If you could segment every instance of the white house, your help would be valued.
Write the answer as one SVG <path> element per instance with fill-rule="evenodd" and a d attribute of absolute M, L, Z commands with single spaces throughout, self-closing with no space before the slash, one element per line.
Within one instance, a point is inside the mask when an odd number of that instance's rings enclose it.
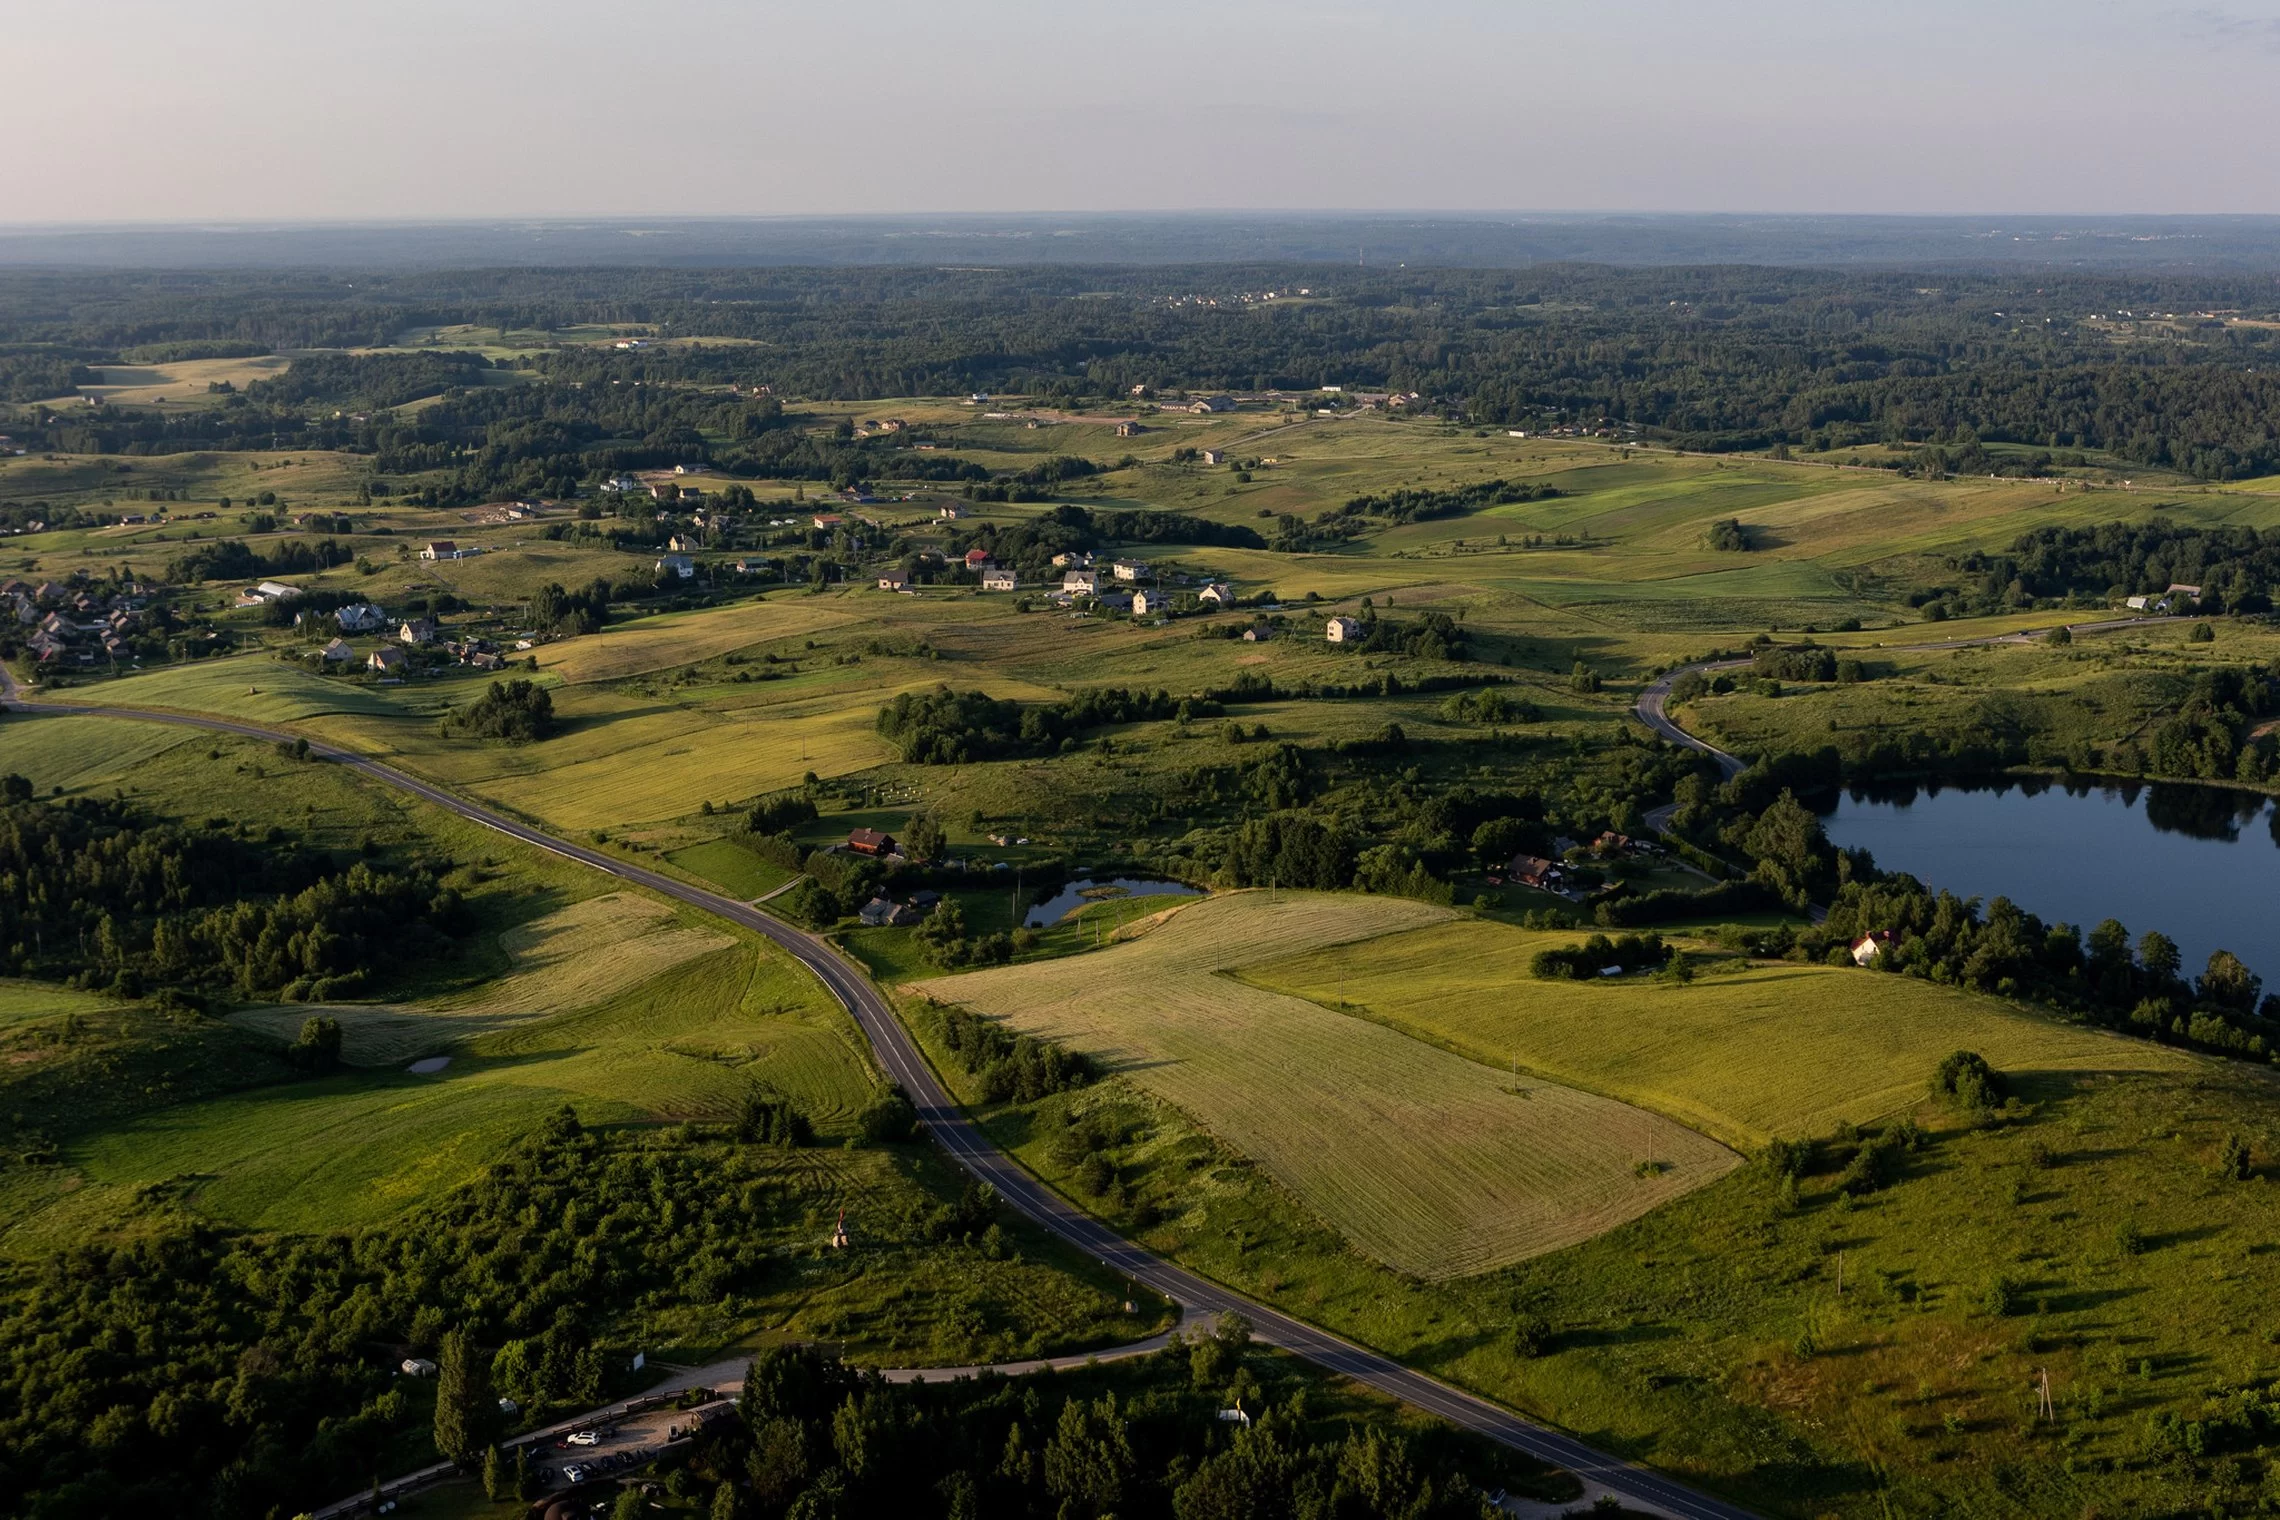
<path fill-rule="evenodd" d="M 1075 594 L 1093 594 L 1099 590 L 1100 576 L 1098 570 L 1090 569 L 1071 568 L 1064 572 L 1061 588 L 1064 593 Z"/>
<path fill-rule="evenodd" d="M 425 645 L 435 642 L 438 632 L 436 624 L 430 620 L 422 618 L 404 622 L 398 632 L 399 642 L 409 645 Z"/>
<path fill-rule="evenodd" d="M 1204 586 L 1197 594 L 1199 602 L 1222 608 L 1232 605 L 1237 597 L 1233 587 L 1223 582 L 1212 582 Z"/>
<path fill-rule="evenodd" d="M 993 568 L 983 572 L 981 576 L 981 589 L 986 592 L 1014 592 L 1018 585 L 1016 572 L 1010 568 Z"/>
<path fill-rule="evenodd" d="M 323 663 L 328 664 L 352 662 L 355 658 L 354 649 L 343 639 L 335 638 L 320 650 L 319 657 Z"/>
<path fill-rule="evenodd" d="M 1143 589 L 1133 594 L 1132 609 L 1136 616 L 1159 616 L 1172 611 L 1170 592 L 1160 589 Z"/>
<path fill-rule="evenodd" d="M 337 625 L 343 633 L 371 632 L 385 626 L 386 616 L 382 609 L 368 602 L 341 607 L 335 614 Z"/>
<path fill-rule="evenodd" d="M 1208 448 L 1201 451 L 1200 457 L 1202 463 L 1208 466 L 1215 466 L 1226 462 L 1226 454 L 1224 450 L 1212 448 Z"/>
<path fill-rule="evenodd" d="M 1859 938 L 1851 947 L 1851 956 L 1856 966 L 1865 967 L 1873 965 L 1879 956 L 1889 951 L 1892 941 L 1891 932 L 1884 930 L 1875 930 Z"/>
<path fill-rule="evenodd" d="M 685 580 L 695 578 L 695 562 L 690 555 L 678 553 L 668 553 L 657 560 L 655 567 L 659 573 L 669 572 L 679 579 Z"/>
<path fill-rule="evenodd" d="M 1129 583 L 1139 582 L 1149 578 L 1149 567 L 1145 562 L 1123 559 L 1112 561 L 1112 571 L 1116 580 Z"/>
<path fill-rule="evenodd" d="M 419 556 L 422 561 L 456 560 L 462 557 L 461 552 L 454 541 L 431 541 L 421 549 Z"/>
<path fill-rule="evenodd" d="M 898 574 L 881 575 L 877 581 L 878 590 L 898 593 L 908 591 L 910 584 L 906 578 Z"/>
<path fill-rule="evenodd" d="M 1331 643 L 1357 642 L 1363 637 L 1363 626 L 1358 620 L 1342 616 L 1330 618 L 1325 627 L 1325 639 Z"/>

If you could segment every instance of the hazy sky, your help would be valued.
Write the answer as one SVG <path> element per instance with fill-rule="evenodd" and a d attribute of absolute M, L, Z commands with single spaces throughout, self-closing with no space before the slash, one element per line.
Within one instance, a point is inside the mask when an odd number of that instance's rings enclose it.
<path fill-rule="evenodd" d="M 0 179 L 0 221 L 1232 208 L 1684 210 L 1867 212 L 2280 212 L 2280 0 L 2175 6 L 2140 0 L 1377 0 L 956 0 L 781 4 L 766 0 L 167 0 L 0 0 L 15 148 Z"/>

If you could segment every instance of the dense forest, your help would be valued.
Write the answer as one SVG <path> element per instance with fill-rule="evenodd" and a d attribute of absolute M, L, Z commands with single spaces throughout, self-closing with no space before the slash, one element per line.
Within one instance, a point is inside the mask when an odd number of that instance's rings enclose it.
<path fill-rule="evenodd" d="M 662 461 L 708 434 L 756 471 L 797 478 L 836 478 L 875 458 L 858 443 L 779 435 L 748 390 L 851 399 L 1005 391 L 1068 399 L 1124 397 L 1133 387 L 1213 389 L 1379 387 L 1419 391 L 1429 409 L 1497 426 L 1601 425 L 1704 449 L 1902 443 L 1952 448 L 1927 464 L 1968 469 L 1990 443 L 2105 454 L 2220 479 L 2280 468 L 2280 330 L 2227 318 L 2268 315 L 2277 298 L 2270 277 L 1847 271 L 1730 267 L 1624 269 L 1550 264 L 1519 270 L 1374 270 L 1225 265 L 1181 268 L 476 271 L 369 276 L 23 274 L 0 279 L 0 383 L 14 400 L 66 393 L 77 368 L 148 345 L 383 346 L 408 329 L 461 323 L 543 333 L 593 323 L 639 324 L 660 337 L 701 340 L 629 351 L 572 344 L 513 361 L 534 384 L 484 384 L 483 362 L 434 352 L 322 360 L 211 409 L 171 416 L 24 412 L 13 424 L 45 449 L 136 452 L 251 446 L 352 447 L 380 454 L 384 472 L 452 466 L 470 446 L 493 456 L 465 469 L 492 489 Z M 419 397 L 441 398 L 402 422 L 358 420 L 361 409 Z M 902 452 L 895 468 L 959 472 L 961 462 Z M 1244 300 L 1245 292 L 1301 286 L 1305 299 Z"/>

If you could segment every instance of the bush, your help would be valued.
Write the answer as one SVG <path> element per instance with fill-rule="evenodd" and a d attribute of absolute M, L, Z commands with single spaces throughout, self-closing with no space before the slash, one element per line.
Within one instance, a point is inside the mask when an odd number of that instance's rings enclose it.
<path fill-rule="evenodd" d="M 550 694 L 531 680 L 519 678 L 508 682 L 492 682 L 484 695 L 463 708 L 446 715 L 441 726 L 445 735 L 498 739 L 518 743 L 548 738 L 557 728 Z"/>
<path fill-rule="evenodd" d="M 1992 1317 L 2009 1317 L 2019 1312 L 2023 1302 L 2023 1290 L 2015 1281 L 1999 1274 L 1988 1281 L 1981 1296 L 1981 1307 Z"/>
<path fill-rule="evenodd" d="M 1941 1062 L 1932 1079 L 1931 1088 L 1934 1094 L 1951 1098 L 1962 1108 L 1983 1110 L 1997 1107 L 2008 1094 L 2007 1081 L 1983 1057 L 1972 1051 L 1957 1051 Z"/>
<path fill-rule="evenodd" d="M 893 1085 L 886 1093 L 866 1107 L 858 1117 L 858 1128 L 864 1139 L 874 1143 L 907 1143 L 917 1134 L 918 1116 L 915 1107 L 900 1085 Z"/>

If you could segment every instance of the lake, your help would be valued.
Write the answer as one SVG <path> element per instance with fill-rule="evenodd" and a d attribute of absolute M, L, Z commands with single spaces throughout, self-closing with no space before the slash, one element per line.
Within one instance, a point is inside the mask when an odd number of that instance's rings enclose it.
<path fill-rule="evenodd" d="M 2229 949 L 2270 981 L 2280 979 L 2280 814 L 2262 795 L 2180 783 L 2052 784 L 2011 782 L 1860 791 L 1843 794 L 1822 818 L 1830 840 L 1843 847 L 1866 847 L 1882 869 L 1903 871 L 1964 897 L 2006 897 L 2047 923 L 2068 922 L 2084 932 L 2109 916 L 2125 924 L 2133 937 L 2157 929 L 2179 944 L 2186 973 L 2196 976 L 2214 949 Z"/>
<path fill-rule="evenodd" d="M 1174 881 L 1136 878 L 1088 878 L 1069 882 L 1057 895 L 1032 907 L 1023 920 L 1028 928 L 1041 928 L 1049 926 L 1087 903 L 1142 896 L 1203 896 L 1203 890 Z"/>

